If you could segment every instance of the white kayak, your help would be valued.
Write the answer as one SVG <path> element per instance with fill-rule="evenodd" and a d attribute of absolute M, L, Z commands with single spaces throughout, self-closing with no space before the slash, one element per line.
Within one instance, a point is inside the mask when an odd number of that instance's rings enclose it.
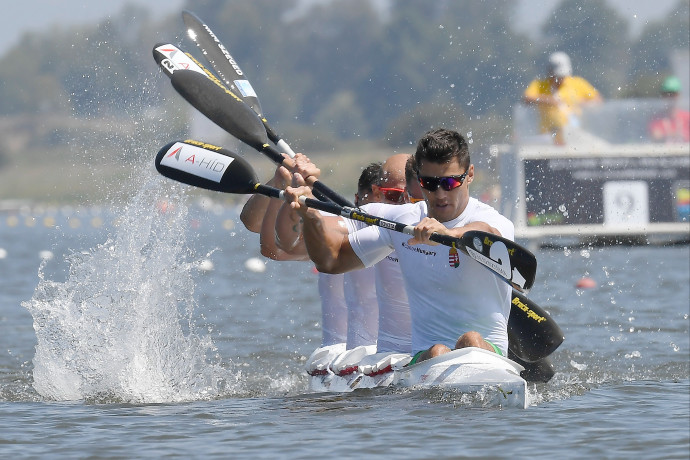
<path fill-rule="evenodd" d="M 307 362 L 306 368 L 310 377 L 309 382 L 310 390 L 317 392 L 349 392 L 361 388 L 374 388 L 392 385 L 415 388 L 433 388 L 452 389 L 461 393 L 473 393 L 491 396 L 491 401 L 503 407 L 527 407 L 527 382 L 519 375 L 523 368 L 520 364 L 492 352 L 478 348 L 470 347 L 452 351 L 448 353 L 410 366 L 411 355 L 396 353 L 373 353 L 375 347 L 360 347 L 345 351 L 344 343 L 316 349 Z"/>

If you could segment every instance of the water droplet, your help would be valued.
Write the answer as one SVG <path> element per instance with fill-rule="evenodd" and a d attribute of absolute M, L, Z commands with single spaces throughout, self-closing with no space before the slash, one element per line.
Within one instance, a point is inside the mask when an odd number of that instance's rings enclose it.
<path fill-rule="evenodd" d="M 584 370 L 588 367 L 587 366 L 586 364 L 577 363 L 576 361 L 572 360 L 570 361 L 570 365 L 576 369 L 580 370 Z"/>

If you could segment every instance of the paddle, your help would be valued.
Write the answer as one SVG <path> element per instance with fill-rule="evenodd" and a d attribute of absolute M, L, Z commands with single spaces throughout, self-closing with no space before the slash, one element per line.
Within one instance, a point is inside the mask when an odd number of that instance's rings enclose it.
<path fill-rule="evenodd" d="M 538 305 L 516 290 L 513 290 L 511 302 L 511 312 L 509 317 L 508 326 L 509 350 L 522 360 L 528 363 L 535 363 L 550 355 L 560 346 L 564 339 L 563 332 L 550 315 Z"/>
<path fill-rule="evenodd" d="M 170 73 L 165 67 L 166 73 L 170 75 L 171 82 L 176 91 L 194 107 L 216 124 L 241 141 L 267 156 L 277 164 L 282 164 L 286 160 L 277 149 L 268 143 L 266 131 L 257 114 L 240 98 L 216 79 L 211 79 L 195 70 L 185 69 L 177 69 Z M 350 201 L 341 196 L 321 182 L 317 181 L 312 185 L 315 191 L 343 206 L 354 206 Z"/>
<path fill-rule="evenodd" d="M 551 359 L 551 356 L 548 356 L 535 362 L 527 362 L 521 359 L 513 353 L 509 348 L 508 358 L 516 362 L 526 368 L 519 375 L 528 382 L 541 383 L 546 383 L 554 376 L 556 372 Z"/>
<path fill-rule="evenodd" d="M 171 142 L 159 151 L 155 160 L 156 168 L 162 175 L 186 184 L 216 191 L 238 194 L 258 193 L 281 199 L 284 191 L 259 184 L 252 168 L 243 158 L 221 147 L 192 140 Z M 551 354 L 563 340 L 562 331 L 544 310 L 514 289 L 512 297 L 511 313 L 508 326 L 510 350 L 524 361 L 533 362 Z M 457 248 L 476 251 L 476 248 L 465 248 L 466 243 L 475 244 L 474 239 L 482 240 L 484 248 L 504 246 L 505 256 L 513 268 L 512 273 L 518 272 L 525 281 L 522 286 L 515 286 L 518 290 L 532 287 L 536 265 L 533 255 L 513 242 L 482 232 L 468 232 L 468 239 L 445 239 L 442 244 L 453 245 Z M 309 206 L 334 214 L 408 234 L 411 226 L 384 220 L 357 210 L 305 197 L 304 202 Z M 490 250 L 480 253 L 479 262 L 488 261 L 487 267 L 496 273 L 495 267 L 504 265 L 505 261 L 495 262 L 490 258 Z M 498 273 L 503 279 L 510 280 Z M 493 243 L 488 245 L 485 241 Z"/>
<path fill-rule="evenodd" d="M 153 51 L 153 55 L 154 59 L 168 77 L 172 78 L 175 72 L 183 70 L 188 71 L 192 71 L 205 77 L 225 92 L 225 97 L 229 96 L 233 99 L 234 103 L 243 102 L 250 108 L 253 108 L 248 105 L 242 97 L 232 91 L 211 72 L 207 69 L 189 53 L 183 51 L 174 45 L 159 43 L 154 46 Z M 247 133 L 241 129 L 249 126 L 248 130 L 254 127 L 252 123 L 246 123 L 239 125 L 234 123 L 234 118 L 230 118 L 228 122 L 233 123 L 232 127 L 224 126 L 224 128 L 232 134 L 237 133 L 244 137 L 256 137 L 255 132 Z M 284 160 L 280 153 L 276 154 L 271 151 L 266 151 L 267 155 L 275 162 L 281 165 Z M 242 114 L 242 112 L 247 113 L 247 110 L 241 110 L 238 108 L 234 113 Z M 205 110 L 197 109 L 206 116 L 210 116 Z M 288 156 L 294 157 L 294 153 Z"/>
<path fill-rule="evenodd" d="M 168 77 L 172 77 L 173 73 L 178 70 L 192 70 L 204 75 L 209 78 L 217 80 L 217 78 L 200 63 L 189 53 L 184 52 L 174 45 L 167 43 L 157 43 L 154 47 L 152 52 L 154 59 Z"/>
<path fill-rule="evenodd" d="M 182 142 L 174 142 L 161 149 L 156 158 L 156 167 L 161 174 L 187 184 L 212 190 L 238 194 L 247 194 L 258 193 L 277 198 L 283 198 L 283 191 L 257 183 L 254 171 L 248 163 L 236 154 L 220 147 L 189 140 Z M 461 250 L 521 291 L 529 289 L 534 281 L 537 263 L 533 254 L 513 241 L 485 232 L 471 231 L 459 238 L 432 233 L 431 240 Z M 414 226 L 386 220 L 363 212 L 354 208 L 308 198 L 304 198 L 304 204 L 310 207 L 365 223 L 412 235 L 414 234 Z"/>
<path fill-rule="evenodd" d="M 228 90 L 224 85 L 217 77 L 194 58 L 191 54 L 184 52 L 172 44 L 165 44 L 159 43 L 154 46 L 153 51 L 153 55 L 154 59 L 168 77 L 172 78 L 173 74 L 178 71 L 183 70 L 193 71 L 207 78 L 225 91 L 231 93 L 232 97 L 239 99 L 237 95 Z M 320 199 L 328 200 L 330 198 L 320 190 L 326 186 L 320 185 L 314 193 Z M 277 163 L 282 164 L 284 158 L 279 154 L 270 157 Z M 343 204 L 349 204 L 349 202 L 342 197 Z M 202 111 L 207 117 L 209 114 Z M 340 196 L 332 192 L 334 196 Z"/>
<path fill-rule="evenodd" d="M 193 13 L 189 11 L 183 11 L 182 16 L 187 32 L 188 37 L 196 44 L 206 59 L 226 86 L 243 100 L 259 117 L 263 124 L 268 137 L 280 149 L 291 157 L 296 156 L 290 147 L 272 128 L 264 116 L 257 94 L 245 74 L 226 48 L 212 31 L 209 26 Z"/>
<path fill-rule="evenodd" d="M 168 44 L 156 44 L 153 50 L 154 59 L 167 76 L 172 80 L 181 73 L 188 73 L 207 83 L 211 90 L 200 91 L 193 96 L 194 101 L 193 106 L 203 114 L 213 121 L 219 118 L 225 118 L 222 128 L 240 139 L 257 137 L 255 120 L 257 116 L 244 101 L 224 86 L 211 72 L 207 70 L 190 54 L 182 51 L 174 45 Z M 218 104 L 210 103 L 213 97 L 217 98 L 219 94 L 224 102 L 232 107 L 231 112 L 233 116 L 226 118 L 225 111 L 219 108 Z M 284 157 L 278 152 L 267 150 L 268 156 L 276 163 L 281 165 L 284 161 Z"/>

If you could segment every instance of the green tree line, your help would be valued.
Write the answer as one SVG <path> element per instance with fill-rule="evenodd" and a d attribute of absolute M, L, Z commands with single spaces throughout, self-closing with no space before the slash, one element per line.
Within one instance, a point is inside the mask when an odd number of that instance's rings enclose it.
<path fill-rule="evenodd" d="M 247 73 L 261 99 L 266 114 L 291 139 L 326 143 L 341 139 L 377 139 L 398 147 L 413 142 L 420 132 L 438 124 L 462 126 L 478 135 L 500 138 L 509 134 L 511 109 L 530 80 L 542 72 L 548 54 L 557 49 L 570 53 L 576 74 L 586 77 L 608 98 L 654 95 L 657 83 L 670 72 L 669 54 L 672 50 L 689 48 L 690 1 L 680 0 L 664 19 L 647 24 L 640 35 L 631 39 L 629 21 L 603 0 L 561 0 L 541 29 L 538 41 L 514 28 L 515 8 L 512 0 L 485 0 L 480 2 L 397 0 L 383 13 L 368 0 L 337 0 L 300 9 L 298 0 L 187 0 L 184 8 L 194 12 L 209 24 Z M 184 36 L 179 11 L 164 18 L 140 7 L 127 6 L 114 18 L 91 26 L 29 33 L 0 59 L 0 116 L 31 114 L 64 114 L 77 117 L 134 117 L 161 106 L 171 93 L 150 56 L 154 43 L 167 40 L 198 56 L 196 47 Z"/>

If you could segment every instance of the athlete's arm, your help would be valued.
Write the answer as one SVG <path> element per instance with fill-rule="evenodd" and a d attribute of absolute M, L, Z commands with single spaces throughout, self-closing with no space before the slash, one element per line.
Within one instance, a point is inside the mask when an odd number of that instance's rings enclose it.
<path fill-rule="evenodd" d="M 283 202 L 279 208 L 275 217 L 269 215 L 264 222 L 266 229 L 266 240 L 270 237 L 269 233 L 273 232 L 272 244 L 280 250 L 292 255 L 295 260 L 309 260 L 308 254 L 302 233 L 302 217 L 287 202 Z M 308 185 L 310 188 L 320 175 L 320 170 L 306 157 L 299 154 L 295 158 L 296 164 L 293 170 L 297 179 L 293 179 L 293 186 Z M 347 234 L 347 230 L 342 223 L 342 219 L 338 216 L 328 216 L 324 217 L 327 228 L 342 234 Z M 273 229 L 268 229 L 269 225 L 273 225 Z"/>
<path fill-rule="evenodd" d="M 276 230 L 278 223 L 278 215 L 280 210 L 282 210 L 284 203 L 279 200 L 272 200 L 269 205 L 265 215 L 261 226 L 260 241 L 261 254 L 271 259 L 280 261 L 295 260 L 303 261 L 308 260 L 308 256 L 301 238 L 301 225 L 298 215 L 299 232 L 296 236 L 296 242 L 288 249 L 283 248 L 277 241 Z"/>
<path fill-rule="evenodd" d="M 309 260 L 307 249 L 304 241 L 302 227 L 302 217 L 285 201 L 280 207 L 277 218 L 275 219 L 274 234 L 273 241 L 278 249 L 293 255 L 301 260 Z M 332 215 L 323 215 L 323 223 L 328 231 L 336 232 L 346 236 L 348 232 L 346 225 L 341 217 Z"/>
<path fill-rule="evenodd" d="M 313 197 L 310 188 L 305 186 L 287 187 L 285 191 L 286 199 L 290 205 L 302 218 L 302 229 L 304 240 L 309 257 L 315 264 L 318 271 L 325 273 L 342 273 L 356 269 L 364 268 L 363 264 L 352 249 L 348 239 L 347 232 L 333 231 L 332 219 L 330 222 L 318 211 L 307 207 L 299 202 L 299 196 Z M 300 175 L 296 173 L 295 177 L 299 184 L 302 180 Z"/>
<path fill-rule="evenodd" d="M 253 194 L 245 204 L 240 215 L 240 219 L 247 229 L 254 233 L 260 233 L 272 199 L 262 194 Z M 276 169 L 275 175 L 267 182 L 267 185 L 282 189 L 290 183 L 290 172 L 285 168 L 281 166 Z M 278 201 L 278 207 L 281 205 Z"/>
<path fill-rule="evenodd" d="M 288 158 L 286 154 L 282 154 L 285 159 L 283 167 L 279 166 L 276 171 L 273 177 L 268 181 L 267 185 L 282 189 L 286 187 L 290 182 L 292 173 L 299 172 L 305 179 L 307 184 L 313 184 L 318 178 L 320 174 L 320 170 L 310 161 L 308 157 L 301 153 L 297 153 L 294 158 Z M 266 219 L 266 214 L 269 208 L 270 198 L 259 194 L 254 194 L 245 204 L 240 215 L 240 219 L 247 229 L 255 233 L 260 233 L 263 223 Z"/>

